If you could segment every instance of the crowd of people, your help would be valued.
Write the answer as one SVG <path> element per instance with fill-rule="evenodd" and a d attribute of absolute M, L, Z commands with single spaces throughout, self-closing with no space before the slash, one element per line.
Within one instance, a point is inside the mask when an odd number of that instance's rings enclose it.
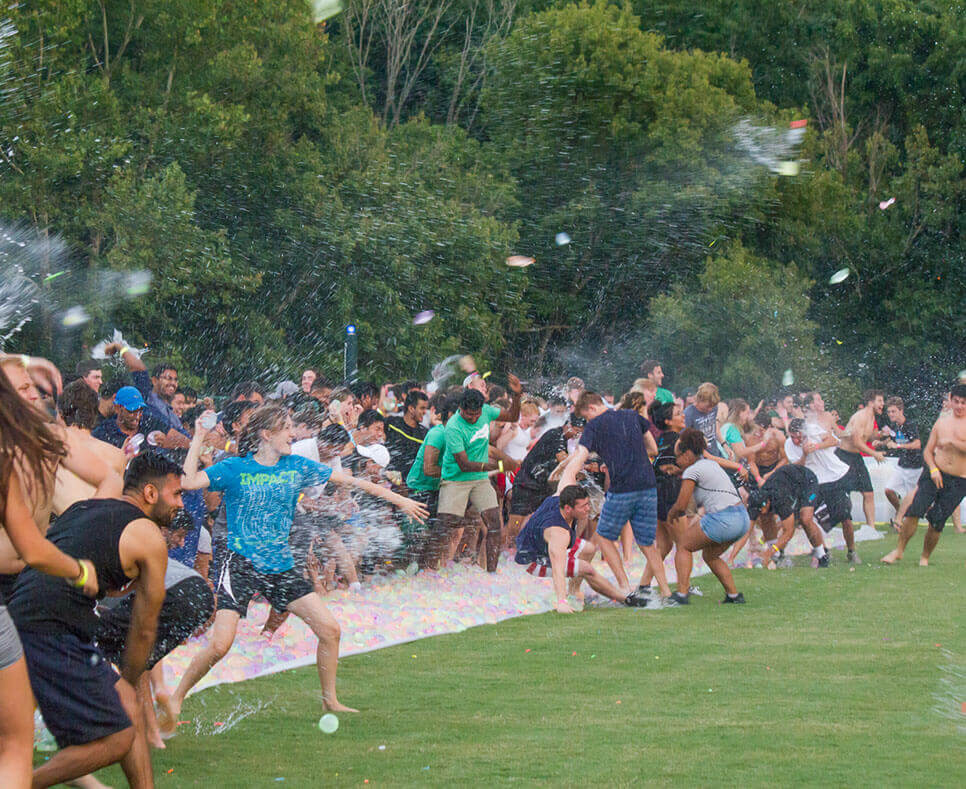
<path fill-rule="evenodd" d="M 723 604 L 745 603 L 731 570 L 737 560 L 770 568 L 792 565 L 784 551 L 799 525 L 812 547 L 813 568 L 829 566 L 828 532 L 840 524 L 846 545 L 845 561 L 858 564 L 850 492 L 861 492 L 865 523 L 875 528 L 875 502 L 866 459 L 898 458 L 886 491 L 899 544 L 882 561 L 899 562 L 922 517 L 928 522 L 919 563 L 926 566 L 948 518 L 962 531 L 958 509 L 966 491 L 966 380 L 952 385 L 928 434 L 906 418 L 903 400 L 869 389 L 854 413 L 841 420 L 818 392 L 783 392 L 755 407 L 738 398 L 725 402 L 711 382 L 675 393 L 664 387 L 662 364 L 650 359 L 623 397 L 590 389 L 577 377 L 550 391 L 529 392 L 513 373 L 499 386 L 464 356 L 458 381 L 332 384 L 311 368 L 267 391 L 255 381 L 240 381 L 223 397 L 203 397 L 179 384 L 178 368 L 164 363 L 149 371 L 135 350 L 116 342 L 104 348 L 114 374 L 105 382 L 102 362 L 85 359 L 65 387 L 58 368 L 40 357 L 0 354 L 0 703 L 0 786 L 98 785 L 91 772 L 119 762 L 132 786 L 152 786 L 150 751 L 175 727 L 187 692 L 231 649 L 239 622 L 256 596 L 272 607 L 263 632 L 268 639 L 294 613 L 318 636 L 317 665 L 325 709 L 349 712 L 335 690 L 341 627 L 324 602 L 334 588 L 360 590 L 369 577 L 386 572 L 432 572 L 457 561 L 494 573 L 504 561 L 551 580 L 556 612 L 571 614 L 594 594 L 626 606 L 651 608 L 690 605 L 693 555 L 698 552 L 724 588 Z M 193 633 L 208 634 L 175 689 L 165 687 L 160 661 Z M 31 771 L 34 699 L 60 750 Z M 638 584 L 626 575 L 636 542 L 647 561 Z M 670 588 L 664 561 L 673 548 L 677 589 Z"/>

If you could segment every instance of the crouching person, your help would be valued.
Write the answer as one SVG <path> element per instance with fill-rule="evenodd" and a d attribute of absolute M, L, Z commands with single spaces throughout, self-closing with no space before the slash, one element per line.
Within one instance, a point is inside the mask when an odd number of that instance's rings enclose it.
<path fill-rule="evenodd" d="M 570 485 L 563 488 L 558 496 L 547 497 L 531 516 L 516 539 L 517 552 L 515 558 L 516 564 L 525 565 L 528 573 L 542 578 L 551 574 L 558 613 L 575 613 L 567 601 L 566 592 L 567 578 L 584 579 L 593 590 L 615 601 L 631 605 L 626 596 L 594 569 L 591 563 L 597 549 L 593 544 L 576 537 L 575 523 L 588 519 L 591 499 L 586 490 L 576 485 Z"/>

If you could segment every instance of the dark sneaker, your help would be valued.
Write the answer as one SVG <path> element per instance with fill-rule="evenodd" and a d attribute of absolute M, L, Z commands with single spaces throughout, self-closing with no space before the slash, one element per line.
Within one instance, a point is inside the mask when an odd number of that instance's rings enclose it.
<path fill-rule="evenodd" d="M 640 585 L 637 589 L 633 594 L 640 597 L 649 597 L 651 592 L 651 586 L 646 586 Z"/>
<path fill-rule="evenodd" d="M 848 563 L 855 565 L 861 565 L 862 561 L 861 560 L 854 550 L 847 552 Z"/>
<path fill-rule="evenodd" d="M 665 602 L 671 601 L 675 604 L 680 605 L 689 605 L 689 594 L 682 594 L 679 592 L 673 592 Z"/>
<path fill-rule="evenodd" d="M 648 598 L 635 593 L 627 596 L 623 601 L 626 606 L 631 607 L 639 607 L 644 608 L 648 606 Z"/>
<path fill-rule="evenodd" d="M 825 568 L 829 567 L 829 563 L 830 558 L 828 553 L 826 552 L 821 558 L 817 558 L 813 556 L 811 561 L 813 568 Z"/>
<path fill-rule="evenodd" d="M 722 601 L 723 604 L 745 604 L 746 602 L 742 592 L 740 592 L 733 598 L 727 595 Z"/>

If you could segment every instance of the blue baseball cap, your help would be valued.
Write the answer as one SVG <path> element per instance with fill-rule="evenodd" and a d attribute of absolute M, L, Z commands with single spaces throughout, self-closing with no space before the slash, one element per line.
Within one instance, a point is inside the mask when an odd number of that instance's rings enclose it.
<path fill-rule="evenodd" d="M 119 389 L 115 395 L 114 403 L 129 411 L 136 411 L 144 408 L 146 405 L 139 390 L 132 386 L 124 386 Z"/>

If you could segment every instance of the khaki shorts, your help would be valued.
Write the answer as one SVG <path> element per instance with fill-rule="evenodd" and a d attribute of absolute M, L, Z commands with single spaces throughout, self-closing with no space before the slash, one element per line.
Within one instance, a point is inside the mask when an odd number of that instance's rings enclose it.
<path fill-rule="evenodd" d="M 481 513 L 499 507 L 496 493 L 488 478 L 483 479 L 459 481 L 442 481 L 440 485 L 438 510 L 439 514 L 447 514 L 462 518 L 466 512 L 468 504 L 472 504 L 475 509 Z"/>

